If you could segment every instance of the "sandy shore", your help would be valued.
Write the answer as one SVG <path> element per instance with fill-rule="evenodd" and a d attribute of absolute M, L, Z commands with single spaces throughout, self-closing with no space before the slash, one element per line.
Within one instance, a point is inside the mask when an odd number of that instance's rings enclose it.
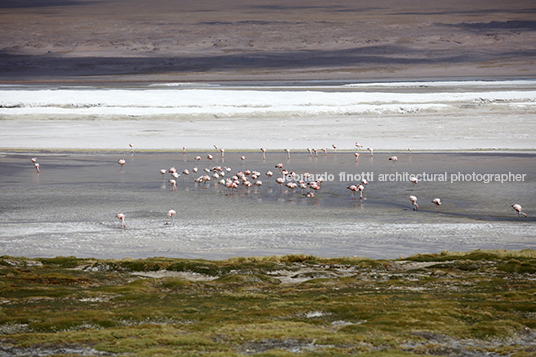
<path fill-rule="evenodd" d="M 0 41 L 0 82 L 74 82 L 81 83 L 149 81 L 348 80 L 468 78 L 530 78 L 535 76 L 536 37 L 533 2 L 521 0 L 510 1 L 507 6 L 501 1 L 425 1 L 415 0 L 402 2 L 376 1 L 373 6 L 349 0 L 336 0 L 327 4 L 319 0 L 286 2 L 271 0 L 258 4 L 237 0 L 224 3 L 212 0 L 197 2 L 156 0 L 149 3 L 138 0 L 119 2 L 75 2 L 63 0 L 50 4 L 9 2 L 0 7 L 1 36 Z"/>

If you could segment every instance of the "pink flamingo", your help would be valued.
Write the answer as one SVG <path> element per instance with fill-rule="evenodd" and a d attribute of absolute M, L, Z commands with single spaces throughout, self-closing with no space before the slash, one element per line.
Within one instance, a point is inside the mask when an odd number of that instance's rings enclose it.
<path fill-rule="evenodd" d="M 172 191 L 176 191 L 177 190 L 177 186 L 176 181 L 177 180 L 171 179 L 167 181 L 171 184 L 171 187 Z"/>
<path fill-rule="evenodd" d="M 363 146 L 357 142 L 355 144 L 356 149 L 360 148 L 361 147 Z"/>
<path fill-rule="evenodd" d="M 287 154 L 287 159 L 290 159 L 290 148 L 289 150 L 288 148 L 284 150 Z"/>
<path fill-rule="evenodd" d="M 527 217 L 527 213 L 526 215 L 523 211 L 522 213 L 522 206 L 518 204 L 512 204 L 511 206 L 517 213 L 517 215 L 518 219 L 520 215 Z"/>
<path fill-rule="evenodd" d="M 183 155 L 186 154 L 186 148 L 187 147 L 183 146 Z"/>
<path fill-rule="evenodd" d="M 122 166 L 126 163 L 125 159 L 122 158 L 118 160 L 118 164 Z"/>
<path fill-rule="evenodd" d="M 371 157 L 373 157 L 373 148 L 367 148 L 367 150 L 371 153 Z"/>
<path fill-rule="evenodd" d="M 208 160 L 212 160 L 213 158 L 213 156 L 209 154 L 208 153 L 207 158 Z"/>
<path fill-rule="evenodd" d="M 388 159 L 389 160 L 393 162 L 393 168 L 395 163 L 398 159 L 397 158 L 397 157 L 398 156 L 393 156 Z"/>
<path fill-rule="evenodd" d="M 354 153 L 355 159 L 355 163 L 357 163 L 358 159 L 360 154 L 356 152 Z"/>
<path fill-rule="evenodd" d="M 224 158 L 224 154 L 225 150 L 222 148 L 220 149 L 221 157 Z"/>
<path fill-rule="evenodd" d="M 37 158 L 33 157 L 35 158 L 31 158 L 31 162 L 33 163 L 37 162 Z"/>
<path fill-rule="evenodd" d="M 116 216 L 120 221 L 123 227 L 123 229 L 126 229 L 125 216 L 123 213 L 117 213 Z"/>
<path fill-rule="evenodd" d="M 412 148 L 410 148 L 412 147 L 408 148 L 409 156 L 411 156 L 411 154 Z"/>
<path fill-rule="evenodd" d="M 325 156 L 327 156 L 327 149 L 325 148 L 320 149 L 324 152 Z"/>
<path fill-rule="evenodd" d="M 260 149 L 263 154 L 263 160 L 266 160 L 266 149 L 264 148 L 262 148 Z"/>
<path fill-rule="evenodd" d="M 351 191 L 352 195 L 352 200 L 355 200 L 355 194 L 358 190 L 357 185 L 351 185 L 346 188 L 349 189 Z"/>
<path fill-rule="evenodd" d="M 415 187 L 415 186 L 418 182 L 419 181 L 415 176 L 411 176 L 413 177 L 410 177 L 410 180 L 413 184 L 413 191 Z"/>
<path fill-rule="evenodd" d="M 167 216 L 168 220 L 171 216 L 172 220 L 172 225 L 174 225 L 174 216 L 176 215 L 176 211 L 172 209 L 168 211 Z M 166 222 L 166 226 L 167 225 L 170 223 Z"/>
<path fill-rule="evenodd" d="M 217 153 L 218 150 L 218 146 L 216 145 L 214 145 L 214 147 Z"/>
<path fill-rule="evenodd" d="M 332 146 L 335 152 L 336 155 L 337 152 L 337 145 L 333 144 Z"/>
<path fill-rule="evenodd" d="M 160 169 L 160 173 L 161 173 L 163 177 L 167 171 L 166 169 Z"/>
<path fill-rule="evenodd" d="M 312 157 L 312 149 L 311 148 L 307 148 L 307 150 L 309 153 L 310 157 Z"/>
<path fill-rule="evenodd" d="M 411 202 L 413 211 L 419 210 L 418 209 L 419 207 L 417 203 L 417 197 L 413 195 L 410 195 L 409 198 Z"/>
<path fill-rule="evenodd" d="M 434 198 L 431 202 L 435 204 L 437 206 L 438 210 L 437 212 L 439 212 L 439 206 L 442 204 L 440 198 Z"/>
<path fill-rule="evenodd" d="M 40 173 L 40 167 L 39 163 L 36 162 L 35 161 L 34 166 L 36 169 L 37 173 Z"/>
<path fill-rule="evenodd" d="M 318 157 L 318 150 L 315 148 L 313 148 L 313 152 L 314 152 L 316 157 Z"/>
<path fill-rule="evenodd" d="M 133 144 L 129 144 L 129 146 L 131 149 L 131 155 L 135 155 L 134 154 Z"/>
<path fill-rule="evenodd" d="M 357 185 L 357 190 L 359 191 L 360 195 L 360 199 L 363 199 L 363 194 L 364 186 L 362 184 L 358 184 L 360 185 Z"/>
<path fill-rule="evenodd" d="M 243 161 L 247 158 L 245 156 L 241 156 L 241 160 Z"/>
<path fill-rule="evenodd" d="M 276 181 L 280 186 L 280 190 L 285 180 L 283 179 L 285 178 L 280 177 L 276 179 Z"/>

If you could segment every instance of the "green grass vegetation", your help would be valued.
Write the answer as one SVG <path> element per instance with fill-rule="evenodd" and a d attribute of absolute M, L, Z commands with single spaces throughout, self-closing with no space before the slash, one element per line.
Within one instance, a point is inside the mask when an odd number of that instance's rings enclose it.
<path fill-rule="evenodd" d="M 159 257 L 144 259 L 102 260 L 71 257 L 41 258 L 0 256 L 0 355 L 44 355 L 67 356 L 89 355 L 140 356 L 197 355 L 201 353 L 211 356 L 348 356 L 471 356 L 500 355 L 519 357 L 536 355 L 536 251 L 478 251 L 460 253 L 422 254 L 402 259 L 378 260 L 359 258 L 324 258 L 302 255 L 236 258 L 219 261 L 178 259 Z"/>

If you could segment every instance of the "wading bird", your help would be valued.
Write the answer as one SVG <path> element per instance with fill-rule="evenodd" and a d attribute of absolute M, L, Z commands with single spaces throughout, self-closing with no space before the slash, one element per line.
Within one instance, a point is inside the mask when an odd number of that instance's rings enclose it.
<path fill-rule="evenodd" d="M 172 209 L 168 211 L 167 216 L 168 220 L 170 217 L 172 220 L 172 225 L 174 225 L 174 216 L 176 215 L 176 211 Z M 170 224 L 168 223 L 170 222 L 166 222 L 166 225 Z"/>
<path fill-rule="evenodd" d="M 125 216 L 123 213 L 117 213 L 116 216 L 120 221 L 122 226 L 123 226 L 123 229 L 126 229 Z"/>
<path fill-rule="evenodd" d="M 355 158 L 355 163 L 357 163 L 359 157 L 359 153 L 355 152 L 354 154 Z"/>
<path fill-rule="evenodd" d="M 393 168 L 395 163 L 398 159 L 397 160 L 397 156 L 393 156 L 391 157 L 387 160 L 392 161 L 393 165 Z"/>
<path fill-rule="evenodd" d="M 40 167 L 39 163 L 35 162 L 34 164 L 35 170 L 36 168 L 37 173 L 40 173 Z"/>
<path fill-rule="evenodd" d="M 441 202 L 440 198 L 436 198 L 431 201 L 431 202 L 435 204 L 437 207 L 438 209 L 441 204 Z M 439 208 L 438 211 L 439 213 Z"/>
<path fill-rule="evenodd" d="M 419 181 L 415 176 L 411 176 L 413 177 L 410 177 L 410 180 L 413 184 L 413 191 L 415 187 L 415 186 L 418 182 Z"/>
<path fill-rule="evenodd" d="M 263 160 L 266 160 L 266 149 L 264 148 L 260 148 L 261 151 L 263 155 Z"/>
<path fill-rule="evenodd" d="M 371 153 L 371 157 L 373 157 L 373 148 L 367 148 L 367 150 Z"/>
<path fill-rule="evenodd" d="M 288 148 L 284 150 L 287 154 L 287 159 L 290 159 L 290 148 L 289 150 Z"/>
<path fill-rule="evenodd" d="M 520 215 L 527 217 L 527 215 L 523 212 L 522 211 L 522 206 L 518 204 L 512 204 L 511 206 L 517 213 L 517 215 L 518 219 Z"/>
<path fill-rule="evenodd" d="M 413 195 L 410 195 L 409 198 L 411 202 L 413 211 L 417 211 L 419 207 L 417 203 L 417 197 Z"/>
<path fill-rule="evenodd" d="M 126 163 L 125 159 L 122 158 L 118 160 L 118 164 L 122 166 Z"/>

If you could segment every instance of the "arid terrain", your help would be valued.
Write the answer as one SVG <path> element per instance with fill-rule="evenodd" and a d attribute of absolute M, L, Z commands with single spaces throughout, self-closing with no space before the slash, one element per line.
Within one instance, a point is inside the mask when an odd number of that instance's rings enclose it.
<path fill-rule="evenodd" d="M 211 356 L 354 356 L 377 357 L 400 356 L 436 356 L 469 357 L 502 356 L 529 357 L 536 353 L 534 303 L 536 262 L 533 250 L 517 251 L 476 251 L 465 253 L 422 254 L 398 260 L 374 260 L 358 258 L 329 259 L 303 255 L 256 258 L 235 258 L 222 261 L 193 260 L 162 258 L 110 260 L 83 259 L 68 257 L 26 259 L 6 256 L 0 257 L 0 356 L 52 355 L 57 356 L 163 356 L 174 355 L 191 356 L 201 353 Z"/>
<path fill-rule="evenodd" d="M 71 81 L 146 81 L 335 80 L 462 78 L 532 78 L 536 73 L 536 7 L 531 0 L 501 1 L 433 1 L 415 0 L 393 2 L 384 0 L 374 2 L 338 0 L 327 3 L 319 0 L 299 1 L 268 0 L 261 2 L 238 0 L 221 2 L 213 0 L 199 1 L 170 0 L 88 1 L 65 0 L 51 1 L 13 1 L 3 1 L 0 7 L 0 80 L 4 82 L 46 80 Z"/>

